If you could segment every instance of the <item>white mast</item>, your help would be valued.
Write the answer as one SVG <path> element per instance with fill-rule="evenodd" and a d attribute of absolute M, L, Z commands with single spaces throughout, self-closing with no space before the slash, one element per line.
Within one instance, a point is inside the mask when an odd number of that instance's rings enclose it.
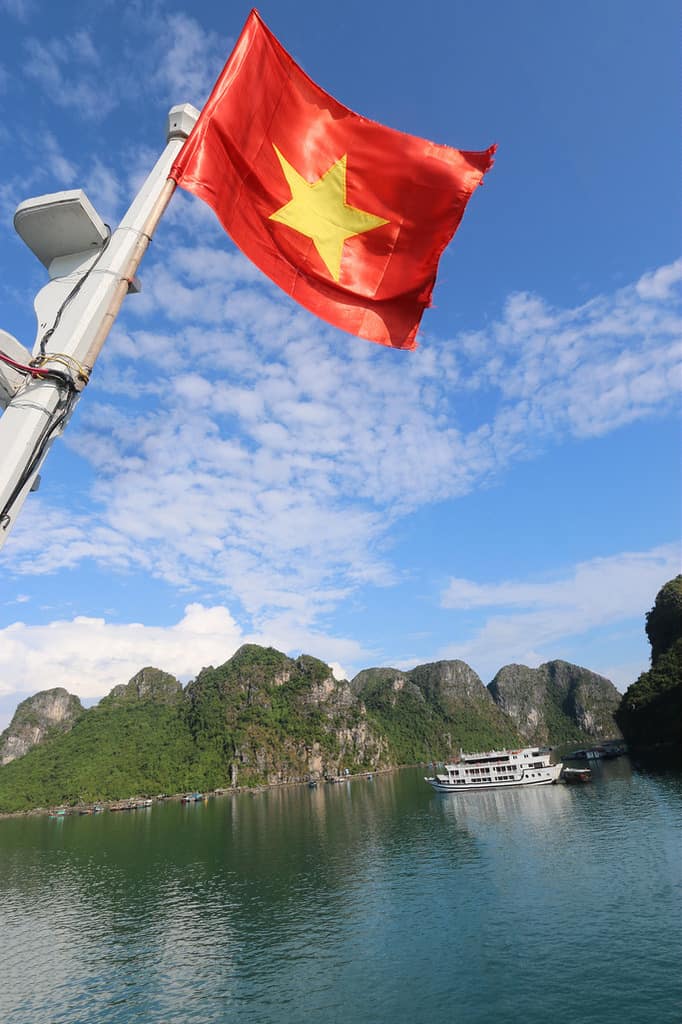
<path fill-rule="evenodd" d="M 127 292 L 140 290 L 134 275 L 176 185 L 168 176 L 173 163 L 200 113 L 189 104 L 172 107 L 167 120 L 167 145 L 112 237 L 81 189 L 26 200 L 18 206 L 14 219 L 16 231 L 48 269 L 50 281 L 34 298 L 38 329 L 32 354 L 7 332 L 0 330 L 0 378 L 0 455 L 0 549 L 3 545 L 29 492 L 37 487 L 39 470 L 54 439 L 63 432 Z M 21 368 L 30 364 L 35 377 Z"/>

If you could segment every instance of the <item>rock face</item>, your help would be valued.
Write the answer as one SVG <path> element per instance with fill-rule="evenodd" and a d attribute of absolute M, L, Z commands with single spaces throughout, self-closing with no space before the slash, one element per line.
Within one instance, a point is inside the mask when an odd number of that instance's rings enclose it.
<path fill-rule="evenodd" d="M 422 691 L 427 698 L 433 700 L 448 714 L 453 714 L 464 705 L 492 705 L 492 698 L 477 673 L 462 660 L 436 662 L 417 666 L 409 672 L 409 677 Z"/>
<path fill-rule="evenodd" d="M 510 744 L 516 747 L 521 739 L 513 724 L 496 705 L 478 675 L 463 661 L 441 661 L 418 666 L 406 672 L 391 668 L 377 668 L 362 670 L 351 682 L 352 691 L 364 702 L 368 717 L 386 737 L 395 763 L 405 763 L 449 757 L 461 750 L 474 751 Z"/>
<path fill-rule="evenodd" d="M 501 668 L 489 686 L 490 695 L 500 709 L 512 719 L 524 740 L 529 743 L 552 744 L 590 739 L 620 737 L 620 731 L 614 720 L 614 714 L 620 702 L 620 694 L 609 680 L 591 671 L 563 661 L 557 660 L 546 663 L 535 669 L 513 664 Z"/>
<path fill-rule="evenodd" d="M 349 682 L 335 680 L 328 664 L 306 655 L 293 659 L 274 649 L 246 644 L 221 666 L 204 668 L 184 690 L 174 676 L 152 667 L 143 668 L 126 684 L 115 687 L 97 706 L 84 710 L 78 700 L 61 688 L 41 693 L 21 703 L 9 728 L 0 736 L 0 812 L 149 794 L 296 782 L 322 777 L 447 758 L 460 752 L 519 747 L 525 743 L 562 743 L 618 735 L 612 714 L 620 698 L 612 683 L 597 674 L 559 660 L 534 669 L 516 665 L 505 666 L 487 689 L 476 673 L 463 661 L 437 661 L 405 671 L 388 667 L 365 669 Z"/>
<path fill-rule="evenodd" d="M 27 753 L 30 749 L 44 741 L 48 736 L 68 732 L 84 711 L 78 697 L 68 693 L 66 689 L 59 687 L 37 693 L 19 704 L 10 724 L 0 736 L 0 766 L 5 765 Z"/>
<path fill-rule="evenodd" d="M 337 774 L 344 766 L 354 771 L 387 764 L 387 745 L 366 720 L 365 711 L 346 681 L 336 681 L 326 663 L 305 655 L 292 659 L 271 648 L 245 645 L 223 666 L 203 670 L 185 691 L 186 713 L 200 760 L 219 764 L 223 775 L 233 786 L 243 784 L 296 782 L 306 778 Z"/>

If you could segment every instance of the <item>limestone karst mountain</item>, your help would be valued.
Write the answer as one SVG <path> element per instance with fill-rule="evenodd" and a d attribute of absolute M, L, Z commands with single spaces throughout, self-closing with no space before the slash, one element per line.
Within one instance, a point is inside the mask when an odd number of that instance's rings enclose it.
<path fill-rule="evenodd" d="M 450 757 L 460 751 L 520 746 L 523 741 L 549 743 L 617 734 L 611 715 L 616 691 L 603 677 L 564 662 L 551 662 L 535 670 L 513 665 L 501 670 L 488 689 L 471 667 L 461 661 L 443 661 L 420 665 L 408 671 L 389 668 L 366 668 L 350 681 L 335 679 L 328 664 L 306 655 L 293 659 L 271 648 L 245 645 L 221 666 L 204 668 L 185 688 L 171 675 L 151 666 L 141 670 L 126 684 L 118 685 L 94 707 L 86 710 L 64 690 L 46 691 L 22 703 L 4 739 L 13 760 L 0 769 L 0 811 L 119 798 L 140 794 L 294 782 L 340 773 L 344 769 L 355 772 Z"/>
<path fill-rule="evenodd" d="M 608 679 L 582 667 L 556 659 L 533 669 L 520 665 L 508 665 L 500 669 L 489 686 L 490 695 L 500 709 L 510 717 L 526 743 L 557 744 L 568 742 L 621 737 L 613 717 L 622 696 Z"/>
<path fill-rule="evenodd" d="M 51 736 L 68 732 L 84 711 L 79 698 L 69 693 L 61 686 L 34 694 L 19 704 L 9 726 L 0 735 L 0 765 L 4 765 L 23 756 L 32 748 Z"/>

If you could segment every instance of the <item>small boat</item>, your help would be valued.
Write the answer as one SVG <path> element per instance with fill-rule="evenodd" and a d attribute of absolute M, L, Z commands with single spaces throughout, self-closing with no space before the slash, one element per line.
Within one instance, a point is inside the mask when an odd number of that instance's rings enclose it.
<path fill-rule="evenodd" d="M 561 774 L 561 778 L 568 784 L 587 783 L 591 781 L 591 770 L 588 768 L 576 768 L 564 767 Z"/>
<path fill-rule="evenodd" d="M 498 788 L 503 789 L 525 786 L 536 786 L 556 783 L 563 768 L 562 763 L 552 763 L 550 748 L 529 747 L 516 750 L 500 750 L 481 753 L 460 753 L 459 759 L 452 763 L 444 765 L 444 773 L 434 772 L 434 776 L 424 778 L 437 792 L 469 792 L 475 790 Z"/>
<path fill-rule="evenodd" d="M 181 798 L 181 803 L 186 804 L 202 801 L 204 798 L 203 794 L 198 792 L 193 792 L 195 793 L 187 794 Z"/>
<path fill-rule="evenodd" d="M 308 787 L 312 789 L 317 788 L 318 784 L 317 780 L 311 779 L 308 783 Z"/>
<path fill-rule="evenodd" d="M 152 806 L 153 802 L 152 798 L 144 798 L 137 801 L 135 805 L 137 809 L 140 809 Z"/>

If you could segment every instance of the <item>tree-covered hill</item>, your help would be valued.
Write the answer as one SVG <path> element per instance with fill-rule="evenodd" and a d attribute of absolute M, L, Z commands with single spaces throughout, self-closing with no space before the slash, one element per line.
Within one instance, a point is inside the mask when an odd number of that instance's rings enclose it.
<path fill-rule="evenodd" d="M 446 757 L 462 749 L 472 751 L 504 746 L 518 746 L 521 741 L 520 735 L 509 718 L 495 705 L 482 681 L 470 667 L 461 661 L 442 661 L 417 667 L 405 673 L 395 669 L 377 668 L 364 670 L 355 677 L 351 684 L 353 691 L 365 705 L 368 719 L 385 738 L 395 763 L 409 763 Z"/>
<path fill-rule="evenodd" d="M 0 812 L 186 791 L 292 782 L 333 775 L 347 768 L 351 773 L 448 757 L 459 752 L 522 745 L 522 729 L 495 701 L 476 673 L 462 661 L 445 661 L 419 666 L 407 672 L 385 668 L 367 669 L 349 681 L 335 679 L 328 665 L 305 654 L 293 660 L 275 649 L 246 644 L 221 666 L 204 668 L 184 689 L 174 677 L 156 668 L 144 668 L 126 684 L 117 686 L 95 707 L 84 710 L 75 697 L 67 732 L 46 731 L 33 748 L 0 769 Z M 31 699 L 38 707 L 48 706 L 40 694 Z M 6 734 L 20 727 L 13 721 Z M 59 702 L 71 697 L 64 690 Z M 548 742 L 555 741 L 550 728 Z"/>

